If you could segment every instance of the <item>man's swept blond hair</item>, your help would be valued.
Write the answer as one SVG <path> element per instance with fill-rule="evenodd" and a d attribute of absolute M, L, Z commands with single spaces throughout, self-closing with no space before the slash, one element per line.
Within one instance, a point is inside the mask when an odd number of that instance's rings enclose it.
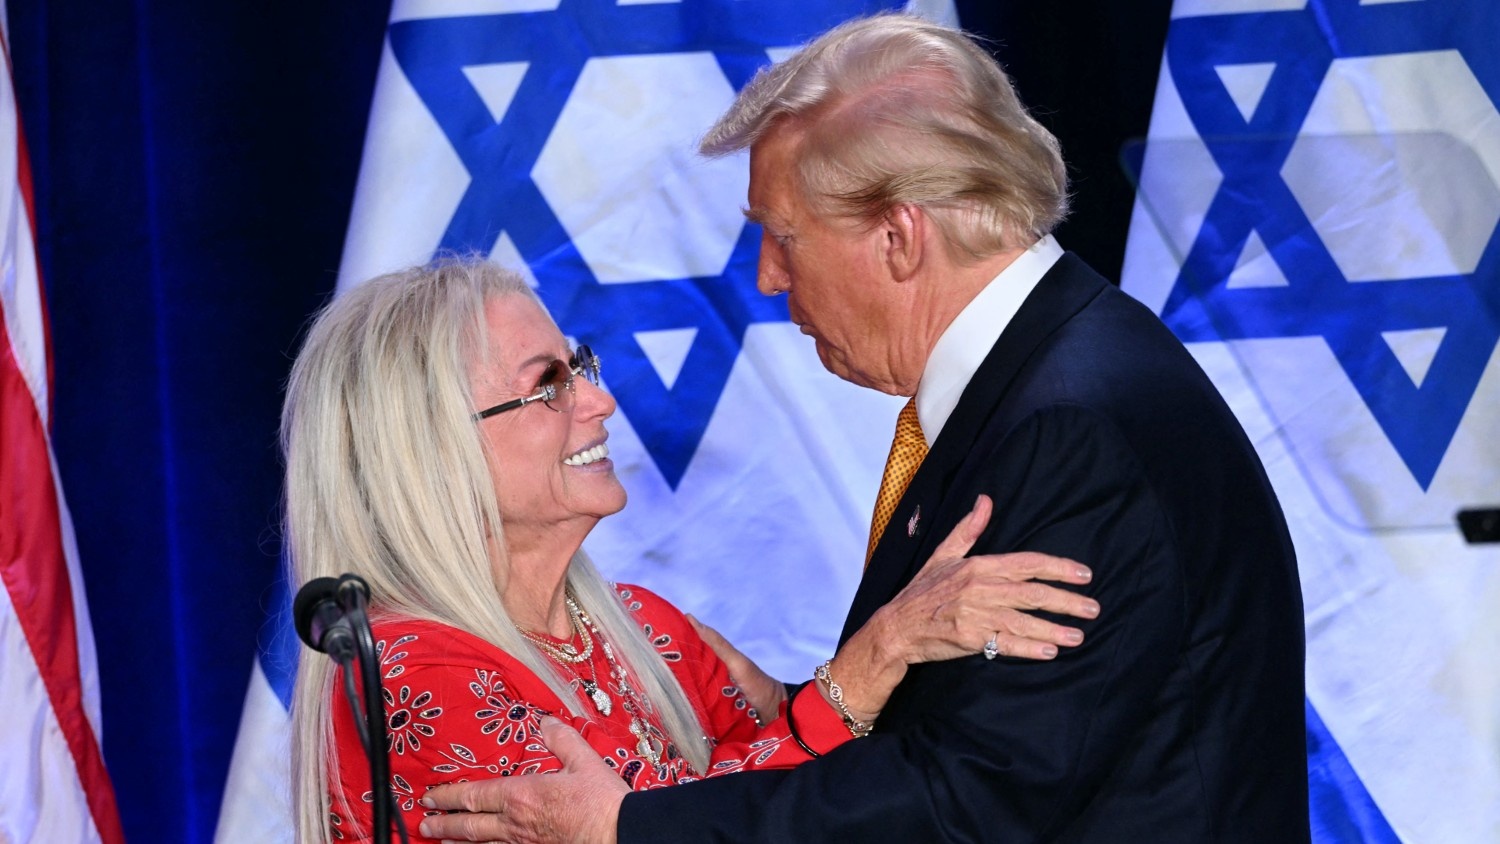
<path fill-rule="evenodd" d="M 994 59 L 962 32 L 908 15 L 884 15 L 848 22 L 824 34 L 789 59 L 760 71 L 701 142 L 700 152 L 715 157 L 748 148 L 774 129 L 801 133 L 796 178 L 808 203 L 820 212 L 871 226 L 897 205 L 922 207 L 939 227 L 956 258 L 973 260 L 1027 245 L 1051 231 L 1068 212 L 1066 172 L 1057 140 L 1027 113 L 1007 76 Z"/>

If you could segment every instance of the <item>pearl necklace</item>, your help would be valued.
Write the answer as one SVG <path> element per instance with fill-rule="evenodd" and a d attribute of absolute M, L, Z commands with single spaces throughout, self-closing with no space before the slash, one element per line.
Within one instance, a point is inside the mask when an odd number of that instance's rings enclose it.
<path fill-rule="evenodd" d="M 580 608 L 570 593 L 566 598 L 571 623 L 583 646 L 581 651 L 569 643 L 558 644 L 547 638 L 516 626 L 517 630 L 543 653 L 574 674 L 573 684 L 579 685 L 601 715 L 608 718 L 613 710 L 613 700 L 597 680 L 583 677 L 576 667 L 589 661 L 597 639 L 608 665 L 614 691 L 620 695 L 623 708 L 630 717 L 629 730 L 636 739 L 636 753 L 654 766 L 660 765 L 666 748 L 658 730 L 653 729 L 646 716 L 647 709 L 643 696 L 628 682 L 626 670 L 616 658 L 609 642 L 604 638 L 587 613 Z"/>

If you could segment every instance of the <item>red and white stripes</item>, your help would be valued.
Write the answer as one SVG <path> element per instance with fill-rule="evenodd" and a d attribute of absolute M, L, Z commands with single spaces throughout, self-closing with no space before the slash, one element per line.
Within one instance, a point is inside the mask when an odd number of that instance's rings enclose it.
<path fill-rule="evenodd" d="M 98 670 L 71 522 L 62 494 L 50 442 L 51 360 L 44 297 L 36 260 L 30 176 L 11 77 L 8 44 L 4 40 L 5 72 L 0 75 L 0 304 L 4 328 L 0 341 L 0 581 L 0 752 L 0 842 L 124 842 L 114 795 L 101 753 Z"/>

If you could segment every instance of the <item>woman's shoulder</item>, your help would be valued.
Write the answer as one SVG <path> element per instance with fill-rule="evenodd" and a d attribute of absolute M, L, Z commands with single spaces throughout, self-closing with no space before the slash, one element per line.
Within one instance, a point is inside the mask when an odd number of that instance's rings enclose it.
<path fill-rule="evenodd" d="M 503 689 L 503 699 L 535 703 L 547 711 L 557 711 L 561 705 L 549 687 L 525 665 L 505 650 L 467 630 L 436 620 L 403 616 L 384 616 L 371 623 L 384 681 L 400 684 L 414 682 L 469 688 L 492 698 Z"/>
<path fill-rule="evenodd" d="M 699 638 L 684 613 L 669 601 L 646 588 L 634 584 L 614 583 L 613 586 L 628 611 L 641 627 L 648 640 L 663 659 L 670 663 L 677 662 L 683 659 L 682 647 L 685 643 L 694 642 Z"/>
<path fill-rule="evenodd" d="M 389 665 L 399 663 L 412 664 L 417 663 L 460 664 L 479 663 L 505 668 L 519 665 L 514 657 L 496 645 L 466 630 L 437 620 L 387 614 L 372 621 L 372 631 L 381 663 Z"/>
<path fill-rule="evenodd" d="M 643 622 L 656 625 L 669 624 L 673 626 L 685 626 L 689 624 L 684 613 L 668 600 L 648 589 L 637 584 L 621 583 L 611 583 L 627 610 Z"/>

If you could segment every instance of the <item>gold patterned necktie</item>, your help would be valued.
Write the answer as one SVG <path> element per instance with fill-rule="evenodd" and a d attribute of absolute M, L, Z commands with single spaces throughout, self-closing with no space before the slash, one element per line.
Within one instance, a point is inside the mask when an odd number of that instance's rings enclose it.
<path fill-rule="evenodd" d="M 928 447 L 919 423 L 915 396 L 903 408 L 898 416 L 895 434 L 882 479 L 875 506 L 866 560 L 867 565 L 879 540 L 911 480 L 928 452 Z"/>

